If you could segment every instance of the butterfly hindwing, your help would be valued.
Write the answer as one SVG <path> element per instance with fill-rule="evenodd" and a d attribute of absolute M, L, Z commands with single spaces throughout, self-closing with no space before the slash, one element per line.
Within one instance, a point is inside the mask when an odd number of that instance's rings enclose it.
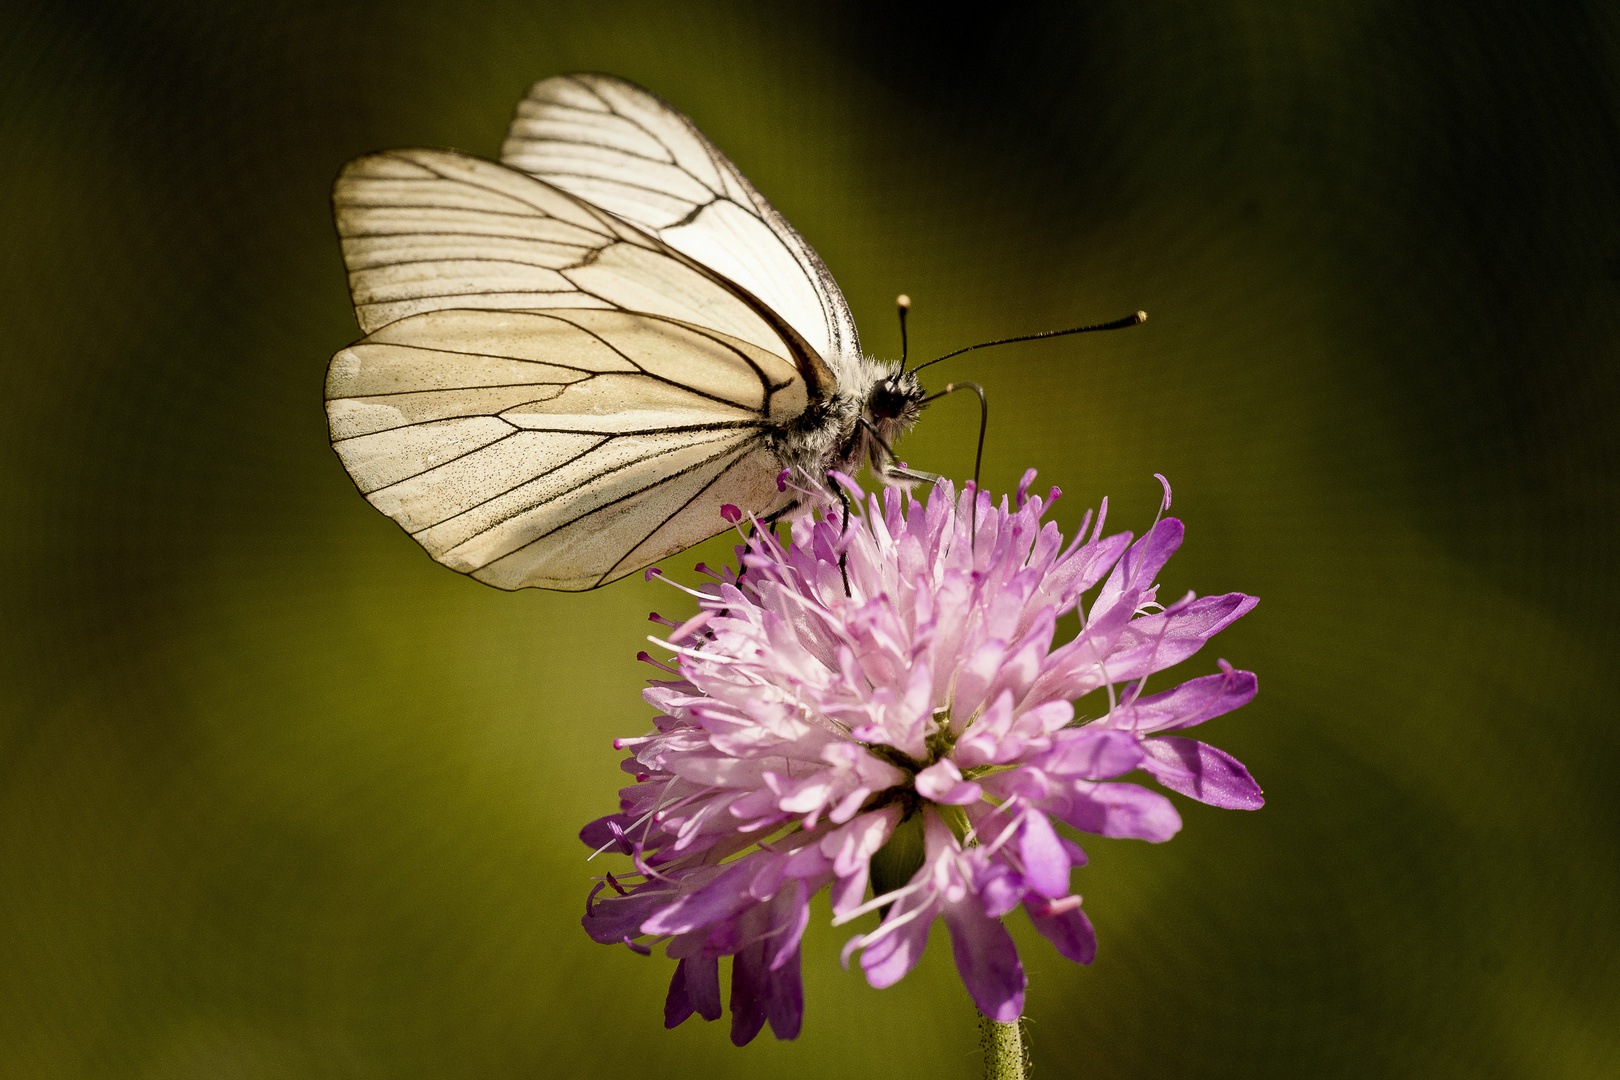
<path fill-rule="evenodd" d="M 513 169 L 446 151 L 400 151 L 358 159 L 340 176 L 333 200 L 358 315 L 368 336 L 334 356 L 326 386 L 333 445 L 367 499 L 396 520 L 440 562 L 502 588 L 586 589 L 615 579 L 725 529 L 722 502 L 762 515 L 779 501 L 770 432 L 805 411 L 808 390 L 779 334 L 735 291 L 631 225 Z"/>

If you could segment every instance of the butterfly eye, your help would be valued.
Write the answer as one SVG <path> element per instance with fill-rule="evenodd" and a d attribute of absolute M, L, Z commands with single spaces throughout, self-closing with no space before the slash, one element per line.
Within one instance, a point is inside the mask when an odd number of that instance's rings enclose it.
<path fill-rule="evenodd" d="M 891 379 L 885 379 L 875 385 L 868 399 L 867 408 L 870 415 L 876 419 L 893 419 L 901 417 L 911 400 Z"/>

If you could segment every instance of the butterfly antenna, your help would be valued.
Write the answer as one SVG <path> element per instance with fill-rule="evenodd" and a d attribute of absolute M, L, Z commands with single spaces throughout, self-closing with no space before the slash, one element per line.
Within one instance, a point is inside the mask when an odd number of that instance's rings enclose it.
<path fill-rule="evenodd" d="M 907 317 L 911 303 L 909 296 L 901 293 L 896 300 L 902 345 L 902 355 L 900 363 L 900 374 L 904 373 L 908 354 Z"/>
<path fill-rule="evenodd" d="M 1090 332 L 1121 329 L 1132 327 L 1146 321 L 1147 315 L 1145 311 L 1138 311 L 1132 315 L 1105 323 L 1007 338 L 969 346 L 944 355 L 919 365 L 914 371 L 919 371 L 931 365 L 967 352 L 998 345 Z"/>

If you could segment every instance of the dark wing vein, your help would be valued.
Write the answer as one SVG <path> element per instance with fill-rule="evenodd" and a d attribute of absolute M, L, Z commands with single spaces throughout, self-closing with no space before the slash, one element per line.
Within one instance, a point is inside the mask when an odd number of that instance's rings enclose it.
<path fill-rule="evenodd" d="M 732 453 L 740 455 L 757 447 L 759 438 L 744 443 L 739 447 L 730 447 L 679 469 L 661 475 L 655 480 L 562 522 L 499 557 L 507 558 L 534 545 L 553 533 L 618 504 L 685 475 Z M 677 452 L 684 447 L 674 447 L 615 467 L 593 477 L 593 482 L 668 454 Z M 645 533 L 627 549 L 620 562 L 632 552 L 656 529 Z M 491 530 L 484 530 L 474 536 L 483 535 Z"/>
<path fill-rule="evenodd" d="M 400 477 L 399 479 L 372 489 L 365 493 L 368 498 L 375 494 L 386 491 L 391 488 L 422 476 L 439 468 L 450 465 L 469 456 L 486 450 L 522 433 L 525 429 L 514 427 L 514 430 L 487 443 L 477 446 L 406 476 Z M 554 470 L 549 469 L 535 475 L 538 476 L 543 475 Z M 601 444 L 598 443 L 587 449 L 594 449 Z M 398 431 L 402 429 L 386 429 Z M 501 419 L 497 415 L 494 419 Z M 408 425 L 413 427 L 422 425 Z M 333 446 L 338 445 L 335 440 Z"/>
<path fill-rule="evenodd" d="M 722 451 L 678 470 L 661 474 L 658 478 L 631 492 L 560 522 L 545 532 L 491 561 L 506 558 L 529 547 L 555 532 L 607 507 L 661 485 L 722 456 L 729 451 Z M 433 524 L 412 532 L 412 536 L 452 521 L 514 491 L 557 469 L 553 468 L 525 478 L 517 484 L 465 508 Z M 677 445 L 660 449 L 632 459 L 593 475 L 588 482 L 593 484 L 663 456 L 678 452 L 686 447 Z M 609 436 L 557 466 L 559 468 L 577 461 L 601 449 L 622 436 Z M 505 518 L 458 541 L 458 547 L 503 527 Z M 544 506 L 566 496 L 577 488 L 514 510 L 512 516 Z M 750 446 L 759 441 L 755 439 L 743 445 Z"/>
<path fill-rule="evenodd" d="M 584 458 L 613 440 L 615 436 L 606 436 L 585 449 L 547 469 L 527 475 L 511 486 L 454 512 L 448 516 L 415 530 L 408 530 L 410 535 L 415 536 L 477 509 L 522 487 Z M 488 528 L 472 535 L 479 536 L 498 528 L 505 522 L 496 522 Z"/>
<path fill-rule="evenodd" d="M 598 578 L 596 585 L 600 586 L 645 542 L 687 509 L 742 461 L 755 448 L 755 444 L 745 444 L 737 453 L 733 461 L 723 468 L 688 499 L 651 529 L 647 530 L 636 542 L 630 545 L 621 557 Z M 716 455 L 707 460 L 712 461 L 724 455 Z"/>
<path fill-rule="evenodd" d="M 585 94 L 600 110 L 570 100 L 566 93 L 546 93 L 544 82 L 535 85 L 524 103 L 534 102 L 538 111 L 526 115 L 521 108 L 509 134 L 505 159 L 535 155 L 533 176 L 568 187 L 569 180 L 599 182 L 647 192 L 693 206 L 677 220 L 661 225 L 629 213 L 630 219 L 667 243 L 680 247 L 680 241 L 665 234 L 696 223 L 703 212 L 722 199 L 764 226 L 780 250 L 798 270 L 814 294 L 826 343 L 834 353 L 859 351 L 859 340 L 847 304 L 820 256 L 691 120 L 654 94 L 625 81 L 597 75 L 560 77 L 574 92 Z M 594 116 L 609 115 L 664 151 L 669 160 L 662 162 L 640 151 L 564 131 L 524 131 L 524 124 L 542 124 L 548 119 L 588 130 Z M 658 119 L 681 127 L 718 178 L 718 185 L 696 174 L 688 164 L 692 147 L 679 151 L 658 129 L 624 111 L 599 88 L 610 85 L 656 114 Z M 636 161 L 672 167 L 713 198 L 705 200 L 635 181 Z M 555 171 L 544 160 L 547 147 L 588 146 L 609 157 L 600 172 L 590 172 L 586 161 L 558 161 Z M 809 381 L 820 381 L 816 365 L 799 364 Z M 794 301 L 803 318 L 813 318 L 802 297 Z M 744 293 L 758 292 L 746 282 L 737 282 Z M 775 327 L 786 321 L 780 315 L 767 321 Z"/>

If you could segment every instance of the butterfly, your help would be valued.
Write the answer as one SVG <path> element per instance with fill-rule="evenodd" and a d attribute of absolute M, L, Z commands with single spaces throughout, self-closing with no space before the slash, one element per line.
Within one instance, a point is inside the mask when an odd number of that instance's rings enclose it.
<path fill-rule="evenodd" d="M 891 448 L 928 403 L 957 389 L 973 389 L 981 400 L 980 453 L 984 447 L 984 394 L 974 383 L 954 383 L 928 396 L 916 374 L 922 367 L 986 345 L 1135 325 L 1144 312 L 1112 323 L 985 342 L 907 369 L 864 356 L 848 305 L 820 257 L 690 120 L 656 95 L 625 80 L 601 74 L 571 74 L 538 81 L 519 104 L 497 163 L 446 150 L 412 149 L 369 154 L 346 165 L 333 188 L 334 213 L 357 318 L 366 337 L 336 353 L 328 369 L 325 397 L 332 445 L 362 494 L 446 566 L 503 589 L 591 590 L 729 529 L 742 513 L 769 522 L 797 506 L 798 492 L 869 461 L 886 483 L 938 480 L 897 462 Z"/>
<path fill-rule="evenodd" d="M 332 445 L 361 492 L 443 564 L 496 587 L 587 590 L 622 577 L 732 527 L 724 506 L 766 521 L 791 507 L 796 491 L 777 482 L 784 469 L 810 483 L 836 469 L 853 473 L 865 458 L 894 478 L 930 479 L 897 466 L 884 451 L 916 422 L 926 395 L 915 373 L 864 357 L 847 302 L 818 255 L 689 119 L 647 90 L 611 75 L 573 74 L 538 81 L 519 105 L 497 163 L 445 150 L 413 149 L 370 154 L 347 164 L 334 186 L 334 213 L 362 339 L 334 355 L 325 384 Z"/>

